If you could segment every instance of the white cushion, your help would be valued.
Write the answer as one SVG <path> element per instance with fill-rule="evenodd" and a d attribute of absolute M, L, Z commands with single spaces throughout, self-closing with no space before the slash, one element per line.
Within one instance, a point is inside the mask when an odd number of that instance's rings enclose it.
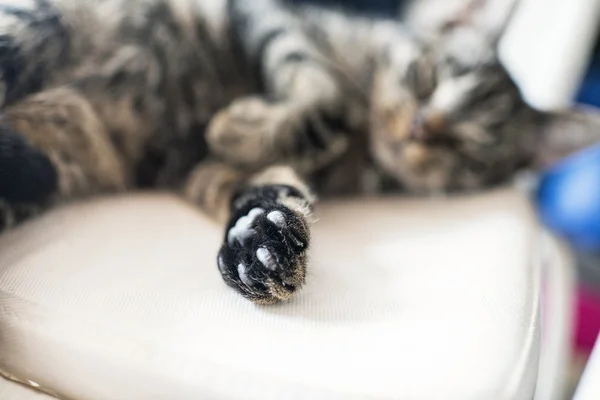
<path fill-rule="evenodd" d="M 52 400 L 56 398 L 38 391 L 30 387 L 26 386 L 22 384 L 16 383 L 2 377 L 0 377 L 0 399 L 5 400 Z"/>
<path fill-rule="evenodd" d="M 0 368 L 1 372 L 74 400 L 175 399 L 237 399 L 241 400 L 322 399 L 468 400 L 531 399 L 534 391 L 539 345 L 539 266 L 536 260 L 539 231 L 526 200 L 514 192 L 500 192 L 478 197 L 441 201 L 403 201 L 396 199 L 320 204 L 314 235 L 308 284 L 295 301 L 279 306 L 258 308 L 224 285 L 215 266 L 216 253 L 223 235 L 222 229 L 191 207 L 169 196 L 137 196 L 98 201 L 59 210 L 4 236 L 0 242 Z"/>

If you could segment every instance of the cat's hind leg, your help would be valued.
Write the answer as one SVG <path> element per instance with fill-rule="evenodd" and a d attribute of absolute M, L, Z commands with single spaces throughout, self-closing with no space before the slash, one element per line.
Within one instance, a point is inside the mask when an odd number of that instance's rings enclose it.
<path fill-rule="evenodd" d="M 201 165 L 191 174 L 185 192 L 187 197 L 210 214 L 227 220 L 224 241 L 217 257 L 218 268 L 225 282 L 247 298 L 258 304 L 272 304 L 290 299 L 305 283 L 309 247 L 311 215 L 314 199 L 304 182 L 290 168 L 283 166 L 274 166 L 249 177 L 225 165 L 216 163 Z"/>
<path fill-rule="evenodd" d="M 58 202 L 101 194 L 121 192 L 135 185 L 138 162 L 144 157 L 145 146 L 150 135 L 172 131 L 161 129 L 163 102 L 157 89 L 160 83 L 156 72 L 158 68 L 156 59 L 142 47 L 127 45 L 115 49 L 112 55 L 88 73 L 61 86 L 53 87 L 28 96 L 8 106 L 0 112 L 0 133 L 14 142 L 19 141 L 22 157 L 0 158 L 0 165 L 11 178 L 0 183 L 0 199 L 15 207 L 33 206 L 41 210 Z"/>
<path fill-rule="evenodd" d="M 41 210 L 60 201 L 79 198 L 99 193 L 124 191 L 128 184 L 128 177 L 122 161 L 110 142 L 106 129 L 91 105 L 82 94 L 69 87 L 60 87 L 32 95 L 7 108 L 0 117 L 0 198 L 3 204 L 2 211 L 3 229 L 19 222 L 30 214 L 23 214 L 20 210 Z"/>

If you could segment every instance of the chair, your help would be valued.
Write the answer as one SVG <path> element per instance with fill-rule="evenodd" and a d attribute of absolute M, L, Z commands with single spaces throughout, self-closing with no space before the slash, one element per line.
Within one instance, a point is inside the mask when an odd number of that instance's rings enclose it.
<path fill-rule="evenodd" d="M 68 400 L 225 399 L 279 399 L 512 400 L 530 399 L 553 400 L 562 390 L 561 369 L 568 354 L 569 334 L 570 262 L 560 245 L 540 228 L 526 197 L 510 189 L 477 196 L 435 200 L 403 200 L 395 198 L 323 203 L 318 209 L 307 285 L 293 302 L 273 307 L 256 307 L 223 284 L 214 259 L 224 232 L 195 209 L 170 196 L 142 195 L 100 200 L 59 209 L 0 238 L 0 370 L 6 378 L 22 382 L 0 381 L 0 398 L 7 400 L 51 399 L 40 391 Z M 548 271 L 548 285 L 542 286 L 544 271 Z M 553 295 L 542 298 L 543 286 Z"/>

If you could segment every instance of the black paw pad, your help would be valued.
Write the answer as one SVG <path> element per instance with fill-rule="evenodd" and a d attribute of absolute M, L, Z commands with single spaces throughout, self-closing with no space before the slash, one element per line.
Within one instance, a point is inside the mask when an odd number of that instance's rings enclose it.
<path fill-rule="evenodd" d="M 0 125 L 0 198 L 11 203 L 22 204 L 35 204 L 43 202 L 56 191 L 58 182 L 56 169 L 46 155 L 29 144 L 23 136 L 11 130 L 7 126 Z"/>

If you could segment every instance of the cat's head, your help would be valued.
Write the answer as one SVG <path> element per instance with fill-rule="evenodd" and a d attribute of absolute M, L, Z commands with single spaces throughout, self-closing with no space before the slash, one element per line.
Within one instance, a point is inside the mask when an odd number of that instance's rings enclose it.
<path fill-rule="evenodd" d="M 401 56 L 388 55 L 383 58 L 375 75 L 371 98 L 372 150 L 377 163 L 390 175 L 412 192 L 427 193 L 462 191 L 494 186 L 510 180 L 519 169 L 544 166 L 571 152 L 600 140 L 600 116 L 575 112 L 551 114 L 539 112 L 526 104 L 517 86 L 497 58 L 493 38 L 472 27 L 459 26 L 450 28 L 431 46 L 431 50 L 410 65 L 407 72 Z"/>
<path fill-rule="evenodd" d="M 406 68 L 403 64 L 402 55 L 388 55 L 383 58 L 374 79 L 371 103 L 372 111 L 372 146 L 375 156 L 381 167 L 412 191 L 419 192 L 451 191 L 477 188 L 494 184 L 513 174 L 529 156 L 524 135 L 534 129 L 538 115 L 525 104 L 514 82 L 496 59 L 491 47 L 485 43 L 484 38 L 467 31 L 456 32 L 437 43 L 430 53 L 416 59 Z"/>

